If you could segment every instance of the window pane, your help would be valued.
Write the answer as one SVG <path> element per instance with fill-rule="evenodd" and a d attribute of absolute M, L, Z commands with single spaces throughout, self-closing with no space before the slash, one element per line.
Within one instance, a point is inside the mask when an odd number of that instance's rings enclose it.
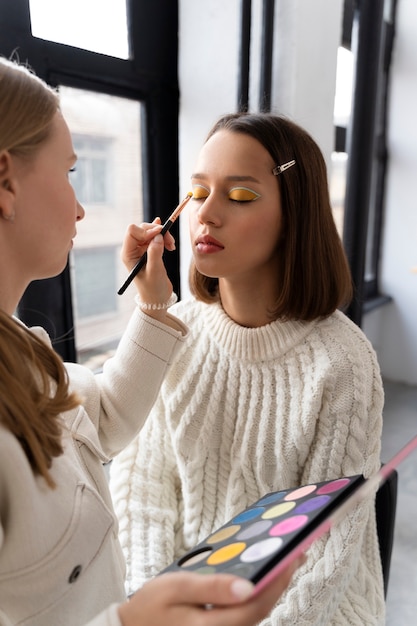
<path fill-rule="evenodd" d="M 72 174 L 71 181 L 81 204 L 87 203 L 94 204 L 111 204 L 112 191 L 111 178 L 113 148 L 111 140 L 105 137 L 93 137 L 72 133 L 73 145 L 78 158 L 78 162 L 75 170 Z"/>
<path fill-rule="evenodd" d="M 330 196 L 333 214 L 340 237 L 342 238 L 343 234 L 344 205 L 345 201 L 347 165 L 347 154 L 343 153 L 333 152 L 331 156 L 331 170 L 329 180 L 329 186 Z"/>
<path fill-rule="evenodd" d="M 133 298 L 136 289 L 131 285 L 122 297 L 116 293 L 128 274 L 120 259 L 121 246 L 127 226 L 132 222 L 139 223 L 143 220 L 141 166 L 140 103 L 131 100 L 64 87 L 60 87 L 61 107 L 71 132 L 75 151 L 78 157 L 75 172 L 69 174 L 78 198 L 85 210 L 85 218 L 77 226 L 77 234 L 71 259 L 71 271 L 77 355 L 79 362 L 85 363 L 95 369 L 113 352 L 135 305 Z"/>
<path fill-rule="evenodd" d="M 353 83 L 354 61 L 352 52 L 342 47 L 338 48 L 337 62 L 336 89 L 334 111 L 334 125 L 347 126 L 351 113 L 352 97 Z"/>
<path fill-rule="evenodd" d="M 126 11 L 126 0 L 72 0 L 68 3 L 57 0 L 29 0 L 32 34 L 36 37 L 123 59 L 129 58 Z"/>
<path fill-rule="evenodd" d="M 117 316 L 117 293 L 116 266 L 117 260 L 116 247 L 109 248 L 85 249 L 74 250 L 74 263 L 75 291 L 74 298 L 79 320 L 108 313 Z"/>
<path fill-rule="evenodd" d="M 342 47 L 338 47 L 337 65 L 336 88 L 334 108 L 334 125 L 346 128 L 348 125 L 351 112 L 352 98 L 354 62 L 352 52 Z M 342 152 L 333 152 L 331 158 L 331 168 L 329 176 L 330 197 L 334 216 L 338 231 L 341 237 L 343 236 L 343 229 L 344 211 L 346 188 L 347 162 L 348 153 Z"/>

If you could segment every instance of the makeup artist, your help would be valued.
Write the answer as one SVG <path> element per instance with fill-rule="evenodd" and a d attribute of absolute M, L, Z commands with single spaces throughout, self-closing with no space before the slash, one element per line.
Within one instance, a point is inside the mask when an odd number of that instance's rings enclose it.
<path fill-rule="evenodd" d="M 77 201 L 68 176 L 76 160 L 68 127 L 59 109 L 58 95 L 24 67 L 0 58 L 0 626 L 23 624 L 36 626 L 142 626 L 209 626 L 220 625 L 251 626 L 266 614 L 289 581 L 293 567 L 255 599 L 249 598 L 253 587 L 235 576 L 164 575 L 146 585 L 127 602 L 124 587 L 125 566 L 117 535 L 117 524 L 102 464 L 123 448 L 142 426 L 174 355 L 185 340 L 187 329 L 163 308 L 142 310 L 145 304 L 169 303 L 172 290 L 162 262 L 164 242 L 157 224 L 129 228 L 121 254 L 129 271 L 147 249 L 148 265 L 135 279 L 139 302 L 114 357 L 105 364 L 103 374 L 95 376 L 87 368 L 74 364 L 63 365 L 42 328 L 28 329 L 13 316 L 22 294 L 32 280 L 54 276 L 64 269 L 78 223 L 84 216 L 84 210 Z M 173 238 L 165 235 L 165 246 L 173 247 Z M 203 608 L 207 603 L 216 606 L 211 612 Z"/>
<path fill-rule="evenodd" d="M 190 330 L 163 382 L 156 404 L 138 438 L 114 461 L 111 473 L 111 489 L 119 521 L 131 588 L 136 588 L 264 494 L 349 475 L 373 473 L 379 469 L 383 400 L 383 390 L 377 358 L 366 336 L 341 312 L 352 296 L 351 274 L 331 211 L 325 162 L 316 142 L 299 126 L 281 116 L 245 113 L 226 115 L 215 124 L 200 152 L 191 180 L 192 198 L 187 207 L 193 258 L 191 273 L 192 298 L 177 304 L 171 310 Z M 375 625 L 384 623 L 384 593 L 373 500 L 359 506 L 325 537 L 308 549 L 308 559 L 283 597 L 262 625 Z"/>

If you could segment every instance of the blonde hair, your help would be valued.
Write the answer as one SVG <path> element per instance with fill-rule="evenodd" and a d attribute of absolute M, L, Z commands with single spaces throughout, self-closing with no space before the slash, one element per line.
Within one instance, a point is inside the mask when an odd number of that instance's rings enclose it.
<path fill-rule="evenodd" d="M 62 454 L 62 426 L 59 414 L 78 406 L 79 401 L 75 394 L 70 392 L 67 372 L 59 356 L 47 345 L 21 324 L 0 310 L 0 423 L 17 437 L 35 474 L 43 476 L 50 487 L 55 487 L 49 471 L 53 458 Z M 29 159 L 49 137 L 53 118 L 59 109 L 58 94 L 30 71 L 31 69 L 0 57 L 0 152 L 6 150 L 19 157 Z"/>
<path fill-rule="evenodd" d="M 53 487 L 54 483 L 49 473 L 53 458 L 62 454 L 62 425 L 59 417 L 62 412 L 72 409 L 80 404 L 76 394 L 70 392 L 67 372 L 59 356 L 47 345 L 23 325 L 0 310 L 0 423 L 16 436 L 23 448 L 34 473 L 44 477 L 49 486 Z"/>
<path fill-rule="evenodd" d="M 59 109 L 59 99 L 58 94 L 27 67 L 0 57 L 0 151 L 7 150 L 20 157 L 29 157 L 35 154 L 40 145 L 49 137 L 52 121 L 55 114 Z"/>

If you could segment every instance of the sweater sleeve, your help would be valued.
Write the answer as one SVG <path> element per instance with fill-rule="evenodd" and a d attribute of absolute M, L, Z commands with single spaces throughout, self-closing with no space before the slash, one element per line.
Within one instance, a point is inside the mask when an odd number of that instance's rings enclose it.
<path fill-rule="evenodd" d="M 179 493 L 178 471 L 169 433 L 163 417 L 165 412 L 162 398 L 160 396 L 143 429 L 136 439 L 114 459 L 110 469 L 110 488 L 116 513 L 119 519 L 119 536 L 126 562 L 127 594 L 133 593 L 175 558 L 175 539 L 179 515 Z"/>
<path fill-rule="evenodd" d="M 141 428 L 154 403 L 167 370 L 171 364 L 178 348 L 187 334 L 187 328 L 178 320 L 178 331 L 162 324 L 136 309 L 120 342 L 114 356 L 105 363 L 102 373 L 94 375 L 85 367 L 75 364 L 66 364 L 72 387 L 80 396 L 84 407 L 90 419 L 98 432 L 100 441 L 104 454 L 111 458 L 127 445 Z"/>
<path fill-rule="evenodd" d="M 374 498 L 359 505 L 331 530 L 327 536 L 314 543 L 307 552 L 308 561 L 296 575 L 292 585 L 268 618 L 262 622 L 262 626 L 289 626 L 293 624 L 311 626 L 357 624 L 370 626 L 384 623 L 384 603 L 381 565 L 376 530 Z M 378 365 L 371 350 L 364 350 L 360 355 L 353 352 L 350 356 L 350 361 L 331 377 L 324 391 L 313 443 L 304 466 L 300 484 L 306 484 L 341 476 L 362 473 L 367 476 L 380 468 L 380 443 L 382 423 L 383 394 Z"/>

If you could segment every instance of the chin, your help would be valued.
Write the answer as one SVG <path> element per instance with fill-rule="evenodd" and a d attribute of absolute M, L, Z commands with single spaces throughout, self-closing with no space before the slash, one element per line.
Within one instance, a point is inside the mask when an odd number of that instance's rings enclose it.
<path fill-rule="evenodd" d="M 60 275 L 64 270 L 67 264 L 66 260 L 65 263 L 58 267 L 49 268 L 51 269 L 41 277 L 43 279 L 54 278 Z"/>

